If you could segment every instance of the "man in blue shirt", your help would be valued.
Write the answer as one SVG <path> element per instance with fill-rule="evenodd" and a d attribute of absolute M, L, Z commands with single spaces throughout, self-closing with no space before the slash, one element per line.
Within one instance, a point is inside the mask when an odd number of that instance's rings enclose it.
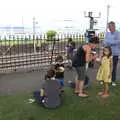
<path fill-rule="evenodd" d="M 116 86 L 116 82 L 115 84 L 116 78 L 116 74 L 118 61 L 118 57 L 120 54 L 120 32 L 116 30 L 116 27 L 114 22 L 112 21 L 113 22 L 109 22 L 108 25 L 109 32 L 106 33 L 105 37 L 104 44 L 110 46 L 112 50 L 113 61 L 113 65 L 112 78 L 112 86 Z"/>

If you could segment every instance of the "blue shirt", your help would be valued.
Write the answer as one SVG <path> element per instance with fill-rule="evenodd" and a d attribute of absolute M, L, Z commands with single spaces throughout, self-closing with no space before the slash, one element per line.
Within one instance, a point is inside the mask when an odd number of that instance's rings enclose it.
<path fill-rule="evenodd" d="M 104 44 L 110 46 L 112 50 L 112 55 L 115 56 L 120 56 L 120 32 L 118 31 L 113 32 L 115 33 L 107 32 L 105 36 Z"/>

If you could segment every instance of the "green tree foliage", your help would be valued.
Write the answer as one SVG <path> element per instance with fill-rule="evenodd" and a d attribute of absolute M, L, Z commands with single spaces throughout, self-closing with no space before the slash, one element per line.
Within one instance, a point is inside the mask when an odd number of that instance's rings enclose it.
<path fill-rule="evenodd" d="M 54 30 L 50 30 L 46 32 L 47 38 L 47 40 L 51 41 L 56 37 L 54 36 L 58 33 Z"/>

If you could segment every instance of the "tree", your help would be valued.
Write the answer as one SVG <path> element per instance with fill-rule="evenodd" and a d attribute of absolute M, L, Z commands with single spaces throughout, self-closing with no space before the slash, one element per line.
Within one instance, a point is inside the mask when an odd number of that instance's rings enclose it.
<path fill-rule="evenodd" d="M 55 30 L 50 30 L 46 32 L 47 36 L 47 40 L 51 41 L 54 40 L 55 36 L 57 33 Z"/>

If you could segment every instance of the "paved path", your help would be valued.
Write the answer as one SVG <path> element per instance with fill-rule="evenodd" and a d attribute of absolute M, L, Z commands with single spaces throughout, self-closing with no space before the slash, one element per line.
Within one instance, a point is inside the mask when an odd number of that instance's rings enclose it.
<path fill-rule="evenodd" d="M 14 73 L 4 74 L 0 74 L 0 93 L 15 93 L 24 92 L 28 92 L 32 91 L 36 89 L 39 89 L 44 79 L 45 71 L 41 70 L 42 71 L 32 72 L 20 72 Z M 66 81 L 70 80 L 74 80 L 74 73 L 70 70 L 66 70 L 65 73 L 65 79 Z M 89 74 L 89 75 L 91 79 L 91 80 L 95 80 L 96 73 L 97 69 L 91 69 L 88 74 Z M 120 72 L 120 63 L 118 66 L 118 78 L 120 78 L 120 74 L 119 76 L 120 73 L 119 70 Z"/>

